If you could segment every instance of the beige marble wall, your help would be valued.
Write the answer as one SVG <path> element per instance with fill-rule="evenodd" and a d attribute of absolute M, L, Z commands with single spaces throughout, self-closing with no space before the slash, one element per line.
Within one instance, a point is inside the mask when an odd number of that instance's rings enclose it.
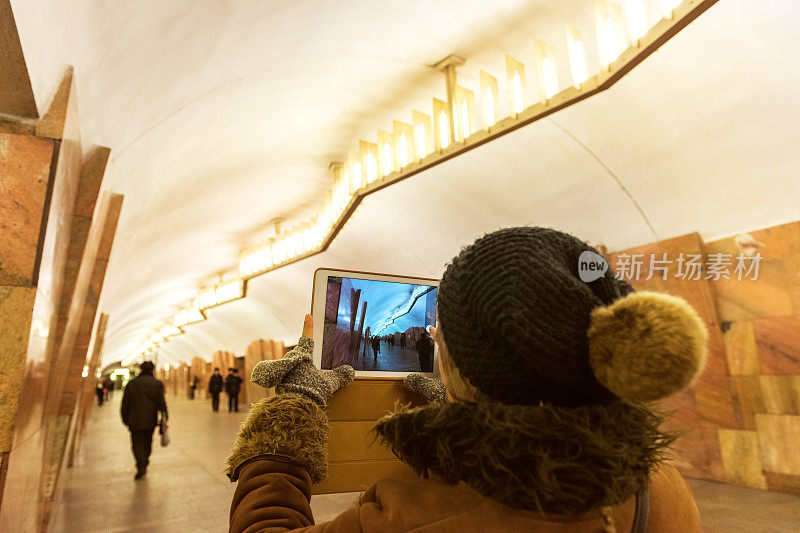
<path fill-rule="evenodd" d="M 694 387 L 662 402 L 661 409 L 674 413 L 665 426 L 682 432 L 675 444 L 673 458 L 679 469 L 686 475 L 763 489 L 800 493 L 800 456 L 796 453 L 800 432 L 800 221 L 750 232 L 761 256 L 757 278 L 752 274 L 740 280 L 733 274 L 719 279 L 681 280 L 674 277 L 674 263 L 665 282 L 657 275 L 650 280 L 631 281 L 635 288 L 668 292 L 684 297 L 699 311 L 709 329 L 709 356 L 706 369 Z M 623 251 L 629 253 L 655 253 L 659 259 L 664 252 L 674 261 L 681 253 L 701 255 L 706 262 L 712 253 L 734 258 L 741 251 L 734 236 L 704 243 L 696 233 Z M 608 255 L 613 269 L 622 252 Z"/>
<path fill-rule="evenodd" d="M 244 359 L 244 370 L 242 377 L 247 400 L 252 404 L 263 398 L 268 397 L 275 393 L 273 389 L 265 389 L 251 382 L 250 377 L 253 369 L 257 363 L 263 360 L 270 360 L 282 358 L 284 353 L 284 346 L 282 341 L 276 341 L 261 339 L 251 342 L 246 351 Z"/>

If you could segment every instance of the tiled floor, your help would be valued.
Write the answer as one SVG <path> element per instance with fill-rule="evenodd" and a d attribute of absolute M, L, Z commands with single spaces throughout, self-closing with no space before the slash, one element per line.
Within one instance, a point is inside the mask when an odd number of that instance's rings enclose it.
<path fill-rule="evenodd" d="M 210 399 L 189 400 L 184 397 L 166 396 L 170 417 L 170 444 L 165 449 L 159 445 L 156 431 L 148 474 L 140 481 L 133 481 L 135 470 L 128 432 L 120 421 L 119 408 L 122 393 L 118 391 L 111 402 L 100 407 L 94 406 L 86 427 L 82 445 L 73 468 L 67 470 L 62 492 L 56 500 L 51 521 L 50 532 L 227 532 L 229 507 L 235 486 L 223 473 L 225 461 L 239 427 L 246 414 L 246 408 L 239 413 L 229 413 L 222 405 L 219 413 L 212 412 Z M 312 506 L 319 522 L 334 516 L 354 501 L 356 494 L 312 497 Z"/>
<path fill-rule="evenodd" d="M 208 399 L 189 400 L 182 397 L 169 396 L 171 445 L 160 448 L 156 437 L 148 475 L 138 483 L 133 480 L 134 468 L 127 431 L 119 419 L 119 404 L 121 395 L 118 391 L 111 403 L 93 409 L 75 466 L 67 471 L 62 493 L 55 503 L 50 532 L 227 532 L 229 506 L 234 487 L 223 473 L 223 464 L 245 412 L 230 414 L 225 411 L 212 413 Z M 729 486 L 690 479 L 689 483 L 696 497 L 705 529 L 711 532 L 800 531 L 800 497 Z M 312 505 L 318 523 L 334 516 L 353 502 L 355 493 L 313 497 Z"/>
<path fill-rule="evenodd" d="M 359 352 L 361 356 L 357 370 L 378 370 L 401 371 L 420 371 L 420 362 L 418 352 L 413 348 L 401 348 L 400 346 L 390 345 L 385 340 L 380 343 L 380 351 L 375 358 L 371 345 L 368 347 L 365 356 L 363 350 Z"/>

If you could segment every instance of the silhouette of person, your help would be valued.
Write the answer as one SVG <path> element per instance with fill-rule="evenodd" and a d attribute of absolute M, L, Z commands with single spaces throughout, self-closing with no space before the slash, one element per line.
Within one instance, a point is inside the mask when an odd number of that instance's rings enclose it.
<path fill-rule="evenodd" d="M 238 412 L 238 397 L 242 380 L 238 375 L 238 370 L 235 368 L 231 368 L 228 375 L 225 380 L 225 389 L 228 396 L 228 404 L 229 412 Z"/>
<path fill-rule="evenodd" d="M 121 409 L 122 422 L 130 429 L 132 449 L 136 462 L 137 472 L 134 479 L 141 479 L 146 473 L 152 448 L 152 436 L 155 428 L 158 423 L 158 413 L 161 413 L 164 426 L 167 427 L 167 408 L 165 400 L 163 383 L 153 376 L 154 366 L 153 362 L 145 361 L 140 366 L 141 373 L 129 382 L 124 390 Z"/>
<path fill-rule="evenodd" d="M 98 405 L 98 406 L 102 406 L 104 399 L 105 393 L 103 383 L 102 381 L 97 381 L 95 391 L 97 397 Z"/>
<path fill-rule="evenodd" d="M 224 387 L 223 377 L 220 374 L 220 370 L 217 366 L 214 370 L 209 382 L 208 390 L 212 398 L 212 410 L 216 412 L 219 410 L 219 397 Z"/>
<path fill-rule="evenodd" d="M 420 366 L 420 372 L 433 372 L 433 356 L 434 348 L 432 340 L 427 332 L 423 332 L 417 341 L 415 346 L 419 356 Z"/>
<path fill-rule="evenodd" d="M 377 361 L 377 354 L 380 353 L 380 338 L 376 336 L 372 339 L 371 345 L 373 352 L 374 356 L 374 360 Z"/>

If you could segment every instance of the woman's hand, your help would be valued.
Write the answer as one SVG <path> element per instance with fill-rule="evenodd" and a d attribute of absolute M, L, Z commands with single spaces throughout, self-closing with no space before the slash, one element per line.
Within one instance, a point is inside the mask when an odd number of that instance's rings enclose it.
<path fill-rule="evenodd" d="M 430 402 L 447 400 L 447 394 L 445 386 L 441 378 L 433 377 L 428 377 L 421 374 L 414 373 L 407 376 L 404 380 L 404 386 L 410 391 L 420 395 L 425 398 Z"/>
<path fill-rule="evenodd" d="M 295 349 L 286 354 L 282 359 L 259 362 L 254 368 L 251 375 L 251 381 L 265 388 L 275 387 L 277 393 L 290 393 L 302 395 L 323 407 L 334 392 L 350 383 L 354 378 L 354 369 L 346 365 L 340 366 L 332 370 L 320 370 L 314 367 L 313 360 L 313 317 L 308 313 L 305 318 L 302 334 Z"/>

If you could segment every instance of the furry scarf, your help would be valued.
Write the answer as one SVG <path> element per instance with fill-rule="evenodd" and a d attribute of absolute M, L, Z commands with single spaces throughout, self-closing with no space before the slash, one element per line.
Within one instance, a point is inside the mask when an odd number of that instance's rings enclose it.
<path fill-rule="evenodd" d="M 400 410 L 379 420 L 374 429 L 379 439 L 402 460 L 414 468 L 420 475 L 437 474 L 449 483 L 466 483 L 480 494 L 515 508 L 537 510 L 541 512 L 577 515 L 597 508 L 619 504 L 646 487 L 651 469 L 664 458 L 666 449 L 674 438 L 659 431 L 661 417 L 646 407 L 615 401 L 607 405 L 570 408 L 543 406 L 511 405 L 482 401 L 435 403 L 426 407 Z"/>

